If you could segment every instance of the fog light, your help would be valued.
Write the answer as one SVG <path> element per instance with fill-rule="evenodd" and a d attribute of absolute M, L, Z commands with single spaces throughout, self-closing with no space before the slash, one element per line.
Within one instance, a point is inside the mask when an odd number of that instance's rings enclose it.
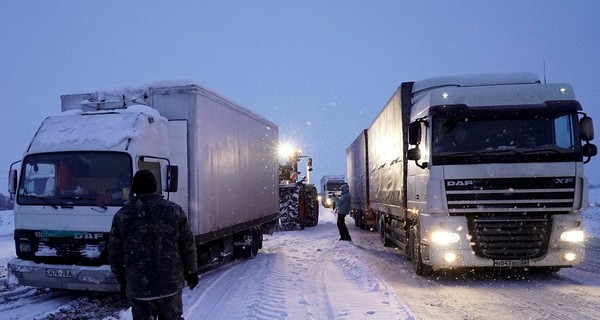
<path fill-rule="evenodd" d="M 454 253 L 450 252 L 444 254 L 443 259 L 446 263 L 452 263 L 458 260 L 458 256 Z"/>
<path fill-rule="evenodd" d="M 577 260 L 577 256 L 576 254 L 571 252 L 567 252 L 562 255 L 562 259 L 569 262 L 573 262 L 573 261 Z"/>
<path fill-rule="evenodd" d="M 457 233 L 444 231 L 435 231 L 431 233 L 431 242 L 437 244 L 441 245 L 445 245 L 455 243 L 459 241 L 460 237 Z"/>
<path fill-rule="evenodd" d="M 19 246 L 19 250 L 22 252 L 26 253 L 30 253 L 31 251 L 31 244 L 29 243 L 20 243 Z"/>
<path fill-rule="evenodd" d="M 584 232 L 581 230 L 569 230 L 571 231 L 566 231 L 561 234 L 560 238 L 562 241 L 571 242 L 583 242 L 584 240 Z"/>

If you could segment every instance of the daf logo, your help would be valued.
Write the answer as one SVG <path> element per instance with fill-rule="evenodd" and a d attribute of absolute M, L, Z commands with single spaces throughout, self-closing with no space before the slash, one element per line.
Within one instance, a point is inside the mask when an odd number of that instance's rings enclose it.
<path fill-rule="evenodd" d="M 568 184 L 573 182 L 575 180 L 572 178 L 556 178 L 553 180 L 553 184 Z"/>
<path fill-rule="evenodd" d="M 80 234 L 75 234 L 74 237 L 76 239 L 85 239 L 96 240 L 104 238 L 102 233 L 78 233 Z"/>
<path fill-rule="evenodd" d="M 455 181 L 447 181 L 446 184 L 448 186 L 470 186 L 474 184 L 473 180 L 457 180 Z"/>

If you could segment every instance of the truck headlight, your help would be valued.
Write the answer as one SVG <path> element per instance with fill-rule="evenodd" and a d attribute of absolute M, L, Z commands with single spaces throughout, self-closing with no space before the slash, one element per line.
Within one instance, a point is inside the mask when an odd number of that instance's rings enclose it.
<path fill-rule="evenodd" d="M 561 234 L 560 238 L 562 241 L 569 242 L 583 242 L 585 238 L 584 236 L 584 232 L 581 230 L 568 230 L 570 231 L 565 231 Z"/>
<path fill-rule="evenodd" d="M 332 199 L 331 198 L 327 198 L 325 201 L 328 206 L 332 205 Z"/>
<path fill-rule="evenodd" d="M 30 253 L 32 250 L 31 245 L 32 244 L 28 242 L 24 242 L 19 244 L 19 250 L 24 253 Z"/>
<path fill-rule="evenodd" d="M 431 233 L 431 242 L 435 244 L 442 245 L 446 245 L 459 242 L 460 241 L 460 237 L 458 233 L 445 231 L 435 231 Z"/>

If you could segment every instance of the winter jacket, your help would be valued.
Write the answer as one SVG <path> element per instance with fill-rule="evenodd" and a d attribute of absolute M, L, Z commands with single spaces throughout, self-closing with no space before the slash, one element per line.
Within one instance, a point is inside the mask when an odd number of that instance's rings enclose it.
<path fill-rule="evenodd" d="M 347 185 L 343 185 L 341 188 L 341 196 L 336 201 L 336 206 L 338 214 L 342 215 L 346 215 L 349 213 L 350 209 L 351 201 L 351 197 L 349 193 L 349 189 Z"/>
<path fill-rule="evenodd" d="M 127 296 L 131 298 L 153 298 L 173 294 L 182 289 L 184 280 L 184 273 L 197 273 L 197 261 L 195 241 L 186 214 L 180 206 L 155 194 L 143 194 L 136 197 L 117 212 L 113 219 L 108 249 L 111 268 L 120 284 L 125 280 Z"/>

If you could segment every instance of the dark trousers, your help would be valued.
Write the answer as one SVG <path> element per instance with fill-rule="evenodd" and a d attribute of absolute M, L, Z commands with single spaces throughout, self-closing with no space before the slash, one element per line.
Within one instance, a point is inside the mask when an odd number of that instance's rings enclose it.
<path fill-rule="evenodd" d="M 340 214 L 338 214 L 337 222 L 337 226 L 340 234 L 340 239 L 343 240 L 350 240 L 351 238 L 349 232 L 345 223 L 345 219 L 346 215 Z"/>
<path fill-rule="evenodd" d="M 183 314 L 182 293 L 181 289 L 177 294 L 167 297 L 148 301 L 131 298 L 133 320 L 183 320 Z"/>

